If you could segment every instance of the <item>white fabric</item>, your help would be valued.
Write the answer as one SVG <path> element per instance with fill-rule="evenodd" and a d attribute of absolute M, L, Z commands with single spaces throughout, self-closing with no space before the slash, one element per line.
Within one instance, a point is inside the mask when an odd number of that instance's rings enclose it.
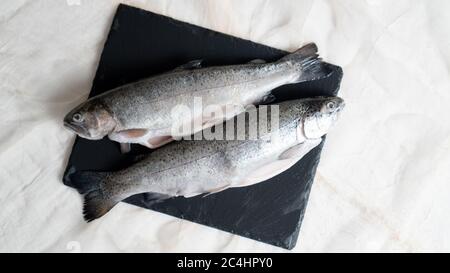
<path fill-rule="evenodd" d="M 194 1 L 122 1 L 128 4 L 222 32 L 286 50 L 293 50 L 310 41 L 316 41 L 324 60 L 343 66 L 345 74 L 340 95 L 347 100 L 347 106 L 336 128 L 330 133 L 325 146 L 295 251 L 450 251 L 450 173 L 450 117 L 448 107 L 450 103 L 450 36 L 449 1 L 330 0 L 268 1 Z M 62 118 L 67 111 L 87 97 L 112 18 L 119 1 L 93 0 L 1 0 L 0 5 L 0 228 L 0 251 L 39 252 L 143 251 L 147 252 L 172 251 L 286 251 L 279 248 L 126 204 L 120 204 L 102 219 L 88 224 L 83 221 L 81 213 L 82 201 L 78 193 L 62 184 L 61 178 L 74 138 L 73 134 L 63 129 Z"/>

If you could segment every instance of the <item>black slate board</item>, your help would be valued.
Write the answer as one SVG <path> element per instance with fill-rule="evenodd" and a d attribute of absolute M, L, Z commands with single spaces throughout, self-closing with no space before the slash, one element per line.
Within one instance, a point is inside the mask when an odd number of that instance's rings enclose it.
<path fill-rule="evenodd" d="M 116 14 L 102 54 L 90 96 L 96 95 L 123 84 L 156 74 L 164 72 L 195 59 L 204 59 L 204 66 L 246 63 L 254 59 L 275 60 L 286 54 L 286 52 L 182 22 L 163 16 L 125 5 L 120 5 Z M 146 195 L 142 194 L 131 197 L 126 202 L 233 233 L 284 248 L 290 249 L 295 246 L 313 180 L 320 156 L 321 144 L 289 170 L 269 180 L 250 187 L 230 189 L 206 197 L 182 198 L 173 198 L 151 206 L 146 206 Z M 120 154 L 118 144 L 106 139 L 98 141 L 91 141 L 77 137 L 66 170 L 73 166 L 78 170 L 118 170 L 131 164 L 133 155 L 152 151 L 138 145 L 132 147 L 132 153 L 125 155 Z M 336 95 L 342 76 L 342 68 L 330 65 L 333 72 L 331 76 L 323 80 L 280 87 L 273 92 L 279 101 L 297 98 L 324 95 Z M 64 175 L 64 184 L 73 187 L 70 180 Z"/>

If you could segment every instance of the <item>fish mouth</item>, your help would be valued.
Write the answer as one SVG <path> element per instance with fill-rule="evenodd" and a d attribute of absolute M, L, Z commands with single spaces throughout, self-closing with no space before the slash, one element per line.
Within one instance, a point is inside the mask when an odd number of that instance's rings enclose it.
<path fill-rule="evenodd" d="M 81 136 L 88 136 L 90 135 L 86 133 L 88 132 L 81 126 L 65 120 L 64 123 L 64 127 L 69 130 L 72 131 Z"/>
<path fill-rule="evenodd" d="M 64 127 L 70 131 L 74 132 L 74 133 L 83 138 L 91 140 L 98 140 L 103 138 L 103 136 L 92 136 L 89 130 L 88 130 L 84 127 L 81 125 L 73 123 L 69 121 L 64 121 Z"/>

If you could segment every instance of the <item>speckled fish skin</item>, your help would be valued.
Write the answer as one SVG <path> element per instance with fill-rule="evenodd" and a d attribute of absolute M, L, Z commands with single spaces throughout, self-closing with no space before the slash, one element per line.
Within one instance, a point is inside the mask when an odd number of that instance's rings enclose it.
<path fill-rule="evenodd" d="M 228 117 L 229 118 L 242 112 L 245 106 L 259 103 L 267 97 L 271 90 L 282 85 L 317 79 L 328 75 L 329 70 L 323 62 L 318 58 L 316 45 L 309 44 L 273 63 L 252 63 L 236 65 L 189 69 L 197 64 L 189 64 L 183 69 L 176 70 L 117 88 L 90 99 L 77 107 L 65 116 L 64 122 L 65 126 L 82 137 L 90 139 L 100 139 L 107 135 L 114 141 L 129 143 L 138 143 L 153 148 L 150 139 L 163 136 L 171 135 L 171 129 L 182 126 L 186 121 L 173 119 L 171 112 L 178 104 L 194 109 L 194 97 L 201 98 L 203 106 L 212 105 L 233 105 L 244 106 Z M 205 128 L 195 128 L 188 135 Z M 136 136 L 136 129 L 145 131 Z"/>
<path fill-rule="evenodd" d="M 119 202 L 135 194 L 150 192 L 166 197 L 182 196 L 189 197 L 201 194 L 215 192 L 232 187 L 240 187 L 255 184 L 274 176 L 290 167 L 321 142 L 321 138 L 335 122 L 339 113 L 344 108 L 344 101 L 339 98 L 325 98 L 321 97 L 299 100 L 289 101 L 279 104 L 279 126 L 272 128 L 268 126 L 267 131 L 260 134 L 257 139 L 248 139 L 248 129 L 246 140 L 213 140 L 181 141 L 167 145 L 156 150 L 146 158 L 127 168 L 117 172 L 104 173 L 92 172 L 75 172 L 70 178 L 85 196 L 84 214 L 86 220 L 90 221 L 103 215 Z M 238 116 L 234 119 L 235 133 L 237 129 Z M 324 123 L 320 120 L 330 120 Z M 278 137 L 273 138 L 275 133 Z"/>

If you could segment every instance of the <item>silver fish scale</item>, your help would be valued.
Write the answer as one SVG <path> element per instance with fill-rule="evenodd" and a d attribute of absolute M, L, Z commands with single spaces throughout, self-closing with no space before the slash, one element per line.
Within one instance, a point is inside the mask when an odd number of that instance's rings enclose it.
<path fill-rule="evenodd" d="M 253 104 L 271 90 L 283 84 L 289 83 L 299 73 L 284 63 L 271 63 L 269 64 L 248 64 L 235 66 L 215 67 L 201 69 L 177 71 L 172 73 L 164 74 L 118 88 L 99 96 L 98 99 L 108 106 L 119 123 L 116 130 L 121 130 L 141 128 L 169 128 L 172 123 L 171 116 L 172 109 L 178 105 L 185 105 L 192 109 L 194 101 L 193 96 L 202 98 L 203 105 L 222 105 L 227 103 L 244 104 Z"/>
<path fill-rule="evenodd" d="M 279 130 L 270 129 L 256 140 L 214 140 L 184 141 L 170 144 L 156 150 L 146 158 L 134 165 L 116 173 L 104 182 L 103 189 L 108 196 L 115 196 L 116 200 L 121 200 L 133 194 L 148 192 L 153 192 L 175 196 L 190 196 L 216 190 L 234 183 L 246 175 L 249 169 L 253 169 L 277 156 L 297 143 L 297 131 L 298 119 L 308 107 L 296 105 L 290 102 L 280 104 Z M 280 137 L 271 142 L 269 137 L 278 131 Z M 236 122 L 239 117 L 234 117 L 236 131 Z M 226 134 L 226 126 L 223 133 Z"/>

